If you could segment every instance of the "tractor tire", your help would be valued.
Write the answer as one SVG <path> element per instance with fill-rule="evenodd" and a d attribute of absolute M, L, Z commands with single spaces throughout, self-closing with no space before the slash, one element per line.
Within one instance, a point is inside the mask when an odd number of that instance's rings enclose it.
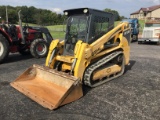
<path fill-rule="evenodd" d="M 0 35 L 0 63 L 1 63 L 8 57 L 9 53 L 9 43 L 5 37 L 1 34 Z"/>
<path fill-rule="evenodd" d="M 35 39 L 31 44 L 30 48 L 30 52 L 33 57 L 37 58 L 41 58 L 46 57 L 48 53 L 49 47 L 48 43 L 43 39 Z"/>

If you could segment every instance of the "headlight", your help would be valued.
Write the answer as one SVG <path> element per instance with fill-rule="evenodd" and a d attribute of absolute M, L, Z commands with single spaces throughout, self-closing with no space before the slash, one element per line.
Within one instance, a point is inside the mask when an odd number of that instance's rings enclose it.
<path fill-rule="evenodd" d="M 68 12 L 63 13 L 67 16 L 68 14 Z"/>
<path fill-rule="evenodd" d="M 86 13 L 88 12 L 88 9 L 84 9 L 83 12 Z"/>

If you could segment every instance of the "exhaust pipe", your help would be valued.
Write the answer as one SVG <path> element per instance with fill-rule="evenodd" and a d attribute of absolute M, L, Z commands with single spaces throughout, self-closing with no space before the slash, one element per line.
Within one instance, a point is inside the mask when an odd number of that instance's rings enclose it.
<path fill-rule="evenodd" d="M 25 44 L 24 34 L 23 33 L 22 25 L 21 14 L 20 16 L 21 11 L 21 9 L 18 13 L 19 21 L 20 31 L 22 39 L 22 42 L 20 43 Z"/>

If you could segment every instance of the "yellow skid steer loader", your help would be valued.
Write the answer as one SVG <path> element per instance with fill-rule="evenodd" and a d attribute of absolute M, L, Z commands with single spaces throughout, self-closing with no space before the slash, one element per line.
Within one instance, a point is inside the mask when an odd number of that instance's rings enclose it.
<path fill-rule="evenodd" d="M 55 40 L 51 43 L 46 61 L 45 66 L 33 65 L 28 69 L 14 81 L 10 83 L 14 88 L 21 92 L 43 106 L 52 110 L 58 107 L 76 100 L 83 96 L 82 83 L 91 87 L 95 87 L 122 75 L 124 71 L 125 67 L 129 62 L 130 48 L 129 43 L 130 45 L 131 33 L 130 28 L 128 22 L 123 22 L 118 25 L 114 28 L 114 15 L 110 13 L 105 12 L 93 9 L 85 8 L 81 8 L 79 9 L 75 9 L 65 10 L 64 13 L 67 17 L 66 33 L 64 41 Z"/>

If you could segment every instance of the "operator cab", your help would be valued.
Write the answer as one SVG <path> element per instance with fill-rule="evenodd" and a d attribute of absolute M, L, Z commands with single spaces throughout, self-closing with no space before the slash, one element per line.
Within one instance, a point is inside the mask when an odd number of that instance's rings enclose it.
<path fill-rule="evenodd" d="M 75 46 L 79 39 L 86 43 L 90 44 L 105 34 L 109 31 L 114 27 L 114 15 L 111 13 L 103 12 L 98 10 L 87 8 L 81 8 L 79 9 L 75 9 L 65 10 L 64 13 L 67 17 L 66 33 L 65 40 L 65 45 L 64 49 L 65 53 L 62 54 L 67 55 L 73 55 Z"/>

